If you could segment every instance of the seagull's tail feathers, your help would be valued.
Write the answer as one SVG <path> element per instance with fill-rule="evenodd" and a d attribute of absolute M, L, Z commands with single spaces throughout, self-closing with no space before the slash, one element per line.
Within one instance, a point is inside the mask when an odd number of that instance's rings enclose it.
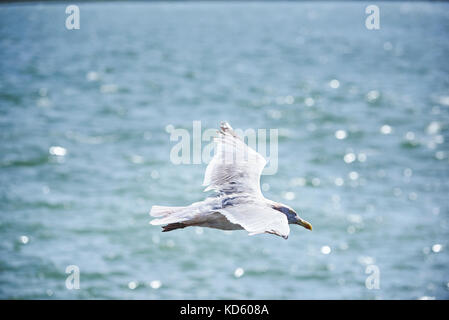
<path fill-rule="evenodd" d="M 164 231 L 168 231 L 198 224 L 202 221 L 202 217 L 211 212 L 216 205 L 217 199 L 215 198 L 211 198 L 203 201 L 197 202 L 185 207 L 175 207 L 153 206 L 151 210 L 150 215 L 157 218 L 149 222 L 153 225 L 163 225 Z"/>
<path fill-rule="evenodd" d="M 162 225 L 174 223 L 180 223 L 187 220 L 191 219 L 191 211 L 189 207 L 175 207 L 157 206 L 153 206 L 150 212 L 150 216 L 158 217 L 150 222 L 152 225 Z"/>

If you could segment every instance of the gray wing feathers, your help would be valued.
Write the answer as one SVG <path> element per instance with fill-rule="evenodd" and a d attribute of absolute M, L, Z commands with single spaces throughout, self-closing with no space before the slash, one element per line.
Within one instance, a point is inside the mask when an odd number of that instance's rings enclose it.
<path fill-rule="evenodd" d="M 179 211 L 186 207 L 178 207 L 160 206 L 154 205 L 151 209 L 150 214 L 151 216 L 156 217 L 161 217 L 169 215 L 177 211 Z"/>
<path fill-rule="evenodd" d="M 290 230 L 287 219 L 285 215 L 275 210 L 268 207 L 255 204 L 242 204 L 237 206 L 219 210 L 231 223 L 238 224 L 248 231 L 250 235 L 265 233 L 271 233 L 282 237 L 286 239 L 288 237 Z"/>

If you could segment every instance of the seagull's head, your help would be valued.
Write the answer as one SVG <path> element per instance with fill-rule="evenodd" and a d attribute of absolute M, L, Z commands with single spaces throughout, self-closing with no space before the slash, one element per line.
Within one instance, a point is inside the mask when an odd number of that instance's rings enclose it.
<path fill-rule="evenodd" d="M 284 204 L 279 203 L 275 203 L 272 207 L 273 207 L 273 209 L 277 210 L 285 214 L 288 220 L 289 225 L 290 224 L 296 224 L 301 226 L 309 230 L 312 230 L 312 225 L 308 222 L 299 217 L 297 213 L 290 207 Z"/>

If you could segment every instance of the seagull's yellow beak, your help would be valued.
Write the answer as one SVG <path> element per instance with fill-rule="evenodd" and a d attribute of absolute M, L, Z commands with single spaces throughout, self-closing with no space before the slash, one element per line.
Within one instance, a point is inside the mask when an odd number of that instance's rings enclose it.
<path fill-rule="evenodd" d="M 297 224 L 309 230 L 312 230 L 312 225 L 308 222 L 298 217 Z"/>

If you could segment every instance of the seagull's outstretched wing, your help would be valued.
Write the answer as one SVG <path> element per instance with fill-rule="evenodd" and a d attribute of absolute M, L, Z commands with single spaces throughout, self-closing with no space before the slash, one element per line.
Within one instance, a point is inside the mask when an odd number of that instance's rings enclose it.
<path fill-rule="evenodd" d="M 260 184 L 260 176 L 267 161 L 258 153 L 243 142 L 235 133 L 230 125 L 223 121 L 220 126 L 219 136 L 215 139 L 216 143 L 215 154 L 206 169 L 203 185 L 208 187 L 204 191 L 213 190 L 224 193 L 237 193 L 241 192 L 259 195 L 261 195 Z"/>
<path fill-rule="evenodd" d="M 290 231 L 287 218 L 285 215 L 277 211 L 266 206 L 255 204 L 240 204 L 242 205 L 233 206 L 218 210 L 222 214 L 232 223 L 237 224 L 249 232 L 250 235 L 265 233 L 269 233 L 277 235 L 287 239 Z"/>

